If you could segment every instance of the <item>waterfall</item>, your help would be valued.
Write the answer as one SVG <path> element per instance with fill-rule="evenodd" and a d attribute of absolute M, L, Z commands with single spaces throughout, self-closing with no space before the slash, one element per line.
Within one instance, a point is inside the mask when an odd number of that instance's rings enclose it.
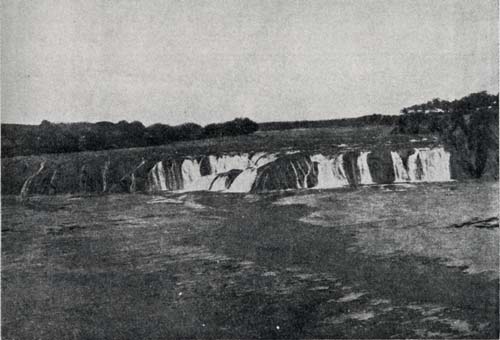
<path fill-rule="evenodd" d="M 32 175 L 28 177 L 26 181 L 23 184 L 20 194 L 21 198 L 22 198 L 26 197 L 29 193 L 30 185 L 34 178 L 42 172 L 45 166 L 45 162 L 41 162 L 39 169 Z"/>
<path fill-rule="evenodd" d="M 218 157 L 211 155 L 208 157 L 211 170 L 211 173 L 214 174 L 224 173 L 231 170 L 235 169 L 239 169 L 241 170 L 245 169 L 251 165 L 250 161 L 247 154 L 238 155 L 232 156 L 225 155 Z"/>
<path fill-rule="evenodd" d="M 183 188 L 185 189 L 193 187 L 193 183 L 195 183 L 201 179 L 200 165 L 198 161 L 189 159 L 185 159 L 181 166 L 181 170 L 183 182 Z M 208 176 L 203 176 L 206 177 Z M 208 185 L 207 188 L 208 190 Z"/>
<path fill-rule="evenodd" d="M 129 187 L 129 191 L 131 192 L 135 192 L 137 187 L 135 172 L 143 166 L 144 166 L 146 162 L 145 159 L 142 159 L 141 163 L 132 171 L 131 176 L 131 183 Z"/>
<path fill-rule="evenodd" d="M 252 186 L 255 181 L 257 174 L 257 168 L 248 168 L 238 175 L 231 185 L 227 191 L 230 192 L 236 192 L 243 193 L 250 192 Z"/>
<path fill-rule="evenodd" d="M 71 190 L 78 190 L 75 186 L 79 185 L 80 192 L 108 192 L 111 186 L 118 186 L 126 191 L 191 191 L 256 192 L 316 188 L 337 188 L 357 184 L 417 182 L 437 182 L 450 181 L 450 154 L 441 147 L 434 148 L 417 148 L 411 151 L 407 161 L 403 162 L 403 154 L 396 151 L 376 150 L 371 155 L 369 151 L 359 152 L 350 150 L 338 155 L 309 154 L 304 152 L 289 154 L 282 152 L 278 154 L 259 152 L 250 155 L 245 153 L 237 155 L 208 155 L 201 160 L 192 158 L 176 159 L 144 159 L 131 171 L 127 171 L 121 179 L 111 176 L 118 172 L 114 168 L 109 159 L 103 163 L 82 163 L 71 172 L 74 179 L 71 183 Z M 64 166 L 60 165 L 51 169 L 46 162 L 41 162 L 38 169 L 24 181 L 19 195 L 23 197 L 35 192 L 39 193 L 68 192 L 69 182 L 65 179 L 69 177 Z"/>
<path fill-rule="evenodd" d="M 306 162 L 305 164 L 307 168 L 307 170 L 304 170 L 301 165 L 302 164 L 298 163 L 298 167 L 304 175 L 303 178 L 303 183 L 302 188 L 308 188 L 308 177 L 310 176 L 311 172 L 313 169 L 312 165 L 310 162 Z"/>
<path fill-rule="evenodd" d="M 299 176 L 295 167 L 293 163 L 291 162 L 290 164 L 292 168 L 295 175 L 296 187 L 298 189 L 302 188 L 301 187 L 301 185 L 299 181 Z"/>
<path fill-rule="evenodd" d="M 274 154 L 270 154 L 262 152 L 258 152 L 251 157 L 250 162 L 252 166 L 256 167 L 260 167 L 273 161 L 277 159 L 277 156 Z"/>
<path fill-rule="evenodd" d="M 216 179 L 217 175 L 218 174 L 210 174 L 212 175 L 202 176 L 199 177 L 193 181 L 186 183 L 185 181 L 184 187 L 182 191 L 207 191 L 211 188 L 212 182 Z"/>
<path fill-rule="evenodd" d="M 171 161 L 171 163 L 169 167 L 167 167 L 166 180 L 166 182 L 168 190 L 179 190 L 183 188 L 183 183 L 181 167 L 178 162 L 174 160 L 175 161 Z"/>
<path fill-rule="evenodd" d="M 416 148 L 414 153 L 408 157 L 408 174 L 411 182 L 435 182 L 450 181 L 451 179 L 449 161 L 450 163 L 450 154 L 445 151 L 443 147 L 442 147 L 432 149 L 426 148 Z"/>
<path fill-rule="evenodd" d="M 223 175 L 218 175 L 212 182 L 209 188 L 210 191 L 224 191 L 228 188 L 226 186 L 227 178 L 227 177 Z"/>
<path fill-rule="evenodd" d="M 360 172 L 360 184 L 373 184 L 373 181 L 370 172 L 367 159 L 370 152 L 361 152 L 357 159 L 357 165 Z"/>
<path fill-rule="evenodd" d="M 164 169 L 163 162 L 161 161 L 157 163 L 156 163 L 150 171 L 148 175 L 149 185 L 149 191 L 163 191 L 167 190 L 165 170 Z"/>
<path fill-rule="evenodd" d="M 49 193 L 52 192 L 53 194 L 53 189 L 55 192 L 56 187 L 55 183 L 58 170 L 56 168 L 53 173 L 50 180 L 49 184 L 50 186 Z"/>
<path fill-rule="evenodd" d="M 110 160 L 106 161 L 102 172 L 102 179 L 103 187 L 102 192 L 106 192 L 107 190 L 107 174 L 109 170 Z"/>
<path fill-rule="evenodd" d="M 400 156 L 397 152 L 391 152 L 391 156 L 393 165 L 394 175 L 395 173 L 395 178 L 394 182 L 397 183 L 406 182 L 410 181 L 410 178 L 406 169 Z"/>
<path fill-rule="evenodd" d="M 343 166 L 343 155 L 341 154 L 335 157 L 331 158 L 326 157 L 321 154 L 318 154 L 311 157 L 311 161 L 318 163 L 318 183 L 314 188 L 335 188 L 347 186 L 349 185 Z"/>
<path fill-rule="evenodd" d="M 130 192 L 133 193 L 136 191 L 136 180 L 135 175 L 133 172 L 131 175 L 131 183 L 129 189 Z"/>

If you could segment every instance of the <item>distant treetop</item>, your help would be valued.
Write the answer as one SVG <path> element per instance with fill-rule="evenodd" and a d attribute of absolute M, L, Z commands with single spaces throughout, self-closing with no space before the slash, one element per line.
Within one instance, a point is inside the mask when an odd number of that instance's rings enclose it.
<path fill-rule="evenodd" d="M 485 91 L 470 94 L 460 99 L 451 101 L 443 100 L 435 98 L 425 103 L 403 108 L 401 111 L 402 114 L 423 113 L 451 113 L 459 111 L 468 111 L 477 109 L 478 110 L 484 108 L 492 108 L 498 105 L 499 94 L 493 95 L 489 94 Z"/>

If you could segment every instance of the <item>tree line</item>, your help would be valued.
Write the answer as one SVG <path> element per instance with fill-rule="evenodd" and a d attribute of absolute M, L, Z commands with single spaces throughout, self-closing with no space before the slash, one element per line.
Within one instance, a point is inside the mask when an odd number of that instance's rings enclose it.
<path fill-rule="evenodd" d="M 398 116 L 374 113 L 374 114 L 353 118 L 348 118 L 325 120 L 318 120 L 310 121 L 306 120 L 298 121 L 268 122 L 259 124 L 259 129 L 263 131 L 268 130 L 281 130 L 305 128 L 317 128 L 340 127 L 360 127 L 370 125 L 387 125 L 389 126 L 396 125 L 398 121 Z"/>
<path fill-rule="evenodd" d="M 498 119 L 498 94 L 494 95 L 489 94 L 485 91 L 470 94 L 460 99 L 450 101 L 442 100 L 436 98 L 423 104 L 418 104 L 402 109 L 394 132 L 403 133 L 417 134 L 428 133 L 445 133 L 457 127 L 461 127 L 469 131 L 475 131 L 475 128 L 492 120 Z"/>
<path fill-rule="evenodd" d="M 197 124 L 189 123 L 173 126 L 162 124 L 156 124 L 146 127 L 139 121 L 128 122 L 123 120 L 117 123 L 104 121 L 95 123 L 84 122 L 80 123 L 53 123 L 45 120 L 39 125 L 1 124 L 2 157 L 10 157 L 22 155 L 36 155 L 48 153 L 59 153 L 102 150 L 124 148 L 154 146 L 168 144 L 173 142 L 195 140 L 216 137 L 244 135 L 258 131 L 259 125 L 247 118 L 238 118 L 228 122 L 216 124 L 210 124 L 203 127 Z"/>
<path fill-rule="evenodd" d="M 457 160 L 468 173 L 474 177 L 481 177 L 487 174 L 493 178 L 498 178 L 499 150 L 499 117 L 498 94 L 492 95 L 484 92 L 473 93 L 460 99 L 452 101 L 444 101 L 435 99 L 424 104 L 416 105 L 401 110 L 397 126 L 393 132 L 398 133 L 418 134 L 431 133 L 439 135 L 446 144 L 456 150 L 455 156 Z"/>
<path fill-rule="evenodd" d="M 435 98 L 425 103 L 406 107 L 401 110 L 401 114 L 428 113 L 449 113 L 458 112 L 458 113 L 467 111 L 491 108 L 498 105 L 498 101 L 499 95 L 493 95 L 489 94 L 485 91 L 473 93 L 459 99 L 451 101 L 443 100 L 439 98 Z"/>

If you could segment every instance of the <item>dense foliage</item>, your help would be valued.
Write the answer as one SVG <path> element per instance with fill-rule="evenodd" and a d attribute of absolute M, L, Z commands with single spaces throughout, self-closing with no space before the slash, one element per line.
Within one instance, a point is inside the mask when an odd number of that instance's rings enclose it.
<path fill-rule="evenodd" d="M 258 130 L 258 124 L 246 118 L 219 124 L 209 124 L 205 128 L 193 123 L 188 123 L 176 126 L 172 126 L 161 124 L 156 124 L 146 127 L 140 122 L 136 121 L 129 123 L 125 121 L 121 121 L 115 124 L 111 122 L 85 123 L 52 123 L 45 120 L 39 125 L 2 124 L 2 157 L 10 157 L 22 155 L 35 155 L 47 153 L 58 153 L 88 151 L 161 145 L 179 141 L 183 141 L 225 136 L 233 136 L 253 133 Z"/>
<path fill-rule="evenodd" d="M 355 118 L 331 119 L 333 120 L 297 121 L 273 122 L 263 123 L 259 124 L 259 130 L 281 130 L 305 128 L 315 128 L 338 127 L 359 127 L 369 125 L 389 125 L 387 126 L 395 125 L 398 121 L 398 116 L 394 116 L 378 114 L 369 115 Z"/>
<path fill-rule="evenodd" d="M 455 150 L 456 157 L 461 159 L 463 168 L 467 169 L 467 174 L 476 177 L 482 177 L 486 173 L 490 173 L 492 177 L 498 177 L 498 152 L 499 144 L 498 140 L 499 118 L 498 95 L 492 95 L 484 92 L 474 93 L 452 102 L 435 99 L 424 104 L 416 105 L 403 109 L 394 133 L 409 133 L 413 134 L 426 133 L 434 133 L 439 135 L 445 143 Z"/>
<path fill-rule="evenodd" d="M 375 113 L 371 115 L 354 118 L 331 119 L 327 120 L 303 120 L 291 122 L 272 122 L 259 124 L 259 130 L 263 131 L 270 130 L 279 130 L 304 129 L 334 127 L 348 127 L 346 126 L 359 127 L 369 125 L 395 125 L 398 120 L 398 116 L 391 116 Z"/>
<path fill-rule="evenodd" d="M 428 103 L 419 104 L 404 108 L 401 111 L 402 114 L 425 113 L 450 113 L 457 112 L 457 113 L 474 110 L 498 107 L 498 95 L 490 95 L 485 91 L 473 93 L 460 99 L 451 101 L 443 100 L 435 98 L 427 102 Z"/>

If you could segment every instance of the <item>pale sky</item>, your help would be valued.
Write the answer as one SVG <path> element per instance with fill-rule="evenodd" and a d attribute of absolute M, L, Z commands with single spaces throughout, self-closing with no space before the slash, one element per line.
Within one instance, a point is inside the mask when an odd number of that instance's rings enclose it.
<path fill-rule="evenodd" d="M 2 122 L 36 124 L 45 119 L 55 122 L 140 120 L 146 125 L 159 122 L 173 125 L 189 121 L 204 125 L 246 116 L 258 122 L 280 120 L 311 120 L 359 116 L 373 113 L 396 114 L 402 107 L 427 101 L 433 98 L 454 99 L 478 91 L 498 92 L 498 11 L 496 0 L 426 0 L 266 1 L 243 1 L 85 0 L 42 0 L 24 1 L 2 0 L 1 96 Z"/>

